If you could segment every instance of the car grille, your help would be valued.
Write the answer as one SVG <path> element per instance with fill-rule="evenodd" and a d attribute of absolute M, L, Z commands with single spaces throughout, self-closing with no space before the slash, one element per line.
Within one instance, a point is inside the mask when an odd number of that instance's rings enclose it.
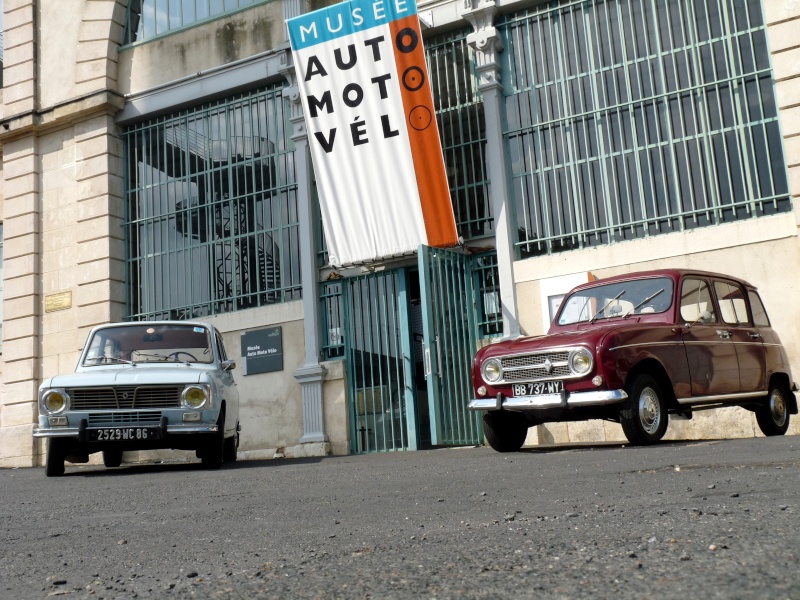
<path fill-rule="evenodd" d="M 160 425 L 161 413 L 157 411 L 112 411 L 114 412 L 89 413 L 88 418 L 88 427 L 135 425 Z"/>
<path fill-rule="evenodd" d="M 568 366 L 569 350 L 564 351 L 546 352 L 524 355 L 507 356 L 500 359 L 502 368 L 502 379 L 507 382 L 527 381 L 544 379 L 565 378 L 573 376 Z M 548 371 L 548 362 L 550 366 Z"/>
<path fill-rule="evenodd" d="M 86 411 L 102 409 L 159 409 L 180 407 L 181 394 L 185 386 L 119 386 L 121 387 L 89 388 L 75 388 L 67 390 L 70 396 L 72 410 Z"/>

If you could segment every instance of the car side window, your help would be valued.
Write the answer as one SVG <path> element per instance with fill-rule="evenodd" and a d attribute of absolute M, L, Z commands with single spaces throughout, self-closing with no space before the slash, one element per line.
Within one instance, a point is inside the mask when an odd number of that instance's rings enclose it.
<path fill-rule="evenodd" d="M 704 280 L 687 278 L 683 281 L 681 289 L 681 296 L 680 315 L 682 320 L 687 323 L 692 323 L 699 322 L 707 323 L 716 321 L 716 317 L 715 310 L 710 290 L 708 285 Z M 703 313 L 707 313 L 711 316 L 703 319 Z"/>
<path fill-rule="evenodd" d="M 749 324 L 745 298 L 743 290 L 740 286 L 729 282 L 715 281 L 714 286 L 720 309 L 720 315 L 723 321 L 728 324 L 739 325 L 745 325 Z"/>
<path fill-rule="evenodd" d="M 753 315 L 753 321 L 755 326 L 760 327 L 770 327 L 770 322 L 766 310 L 758 294 L 753 291 L 749 291 L 748 294 Z"/>
<path fill-rule="evenodd" d="M 227 356 L 223 342 L 221 337 L 218 332 L 215 335 L 220 355 L 220 360 L 223 361 L 227 360 Z"/>

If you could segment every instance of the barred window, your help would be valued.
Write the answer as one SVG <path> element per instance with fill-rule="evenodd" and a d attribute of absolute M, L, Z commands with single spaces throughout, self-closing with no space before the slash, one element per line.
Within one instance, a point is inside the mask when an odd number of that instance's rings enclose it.
<path fill-rule="evenodd" d="M 269 2 L 274 0 L 129 0 L 125 18 L 124 44 L 144 41 L 200 22 L 207 21 L 258 4 Z"/>
<path fill-rule="evenodd" d="M 791 210 L 786 168 L 776 106 L 764 18 L 760 0 L 672 0 L 664 3 L 645 0 L 609 0 L 590 2 L 549 3 L 531 11 L 505 17 L 498 24 L 507 50 L 502 54 L 506 100 L 507 130 L 521 255 L 536 255 L 718 224 Z"/>
<path fill-rule="evenodd" d="M 458 233 L 466 239 L 484 237 L 493 234 L 493 216 L 491 210 L 485 157 L 486 139 L 483 101 L 478 89 L 474 52 L 465 39 L 470 30 L 465 29 L 425 39 L 425 46 L 438 126 Z"/>
<path fill-rule="evenodd" d="M 130 126 L 124 132 L 127 268 L 129 299 L 128 314 L 130 319 L 187 319 L 301 298 L 299 233 L 293 151 L 288 135 L 288 113 L 280 85 Z"/>

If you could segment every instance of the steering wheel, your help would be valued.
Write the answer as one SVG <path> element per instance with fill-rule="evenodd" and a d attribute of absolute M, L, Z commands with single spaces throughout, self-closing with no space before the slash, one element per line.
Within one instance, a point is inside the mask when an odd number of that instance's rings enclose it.
<path fill-rule="evenodd" d="M 181 361 L 180 360 L 179 356 L 182 355 L 186 355 L 191 358 L 192 362 L 199 362 L 199 360 L 192 354 L 186 351 L 175 351 L 177 352 L 170 353 L 167 358 L 173 358 L 174 356 L 175 360 Z"/>

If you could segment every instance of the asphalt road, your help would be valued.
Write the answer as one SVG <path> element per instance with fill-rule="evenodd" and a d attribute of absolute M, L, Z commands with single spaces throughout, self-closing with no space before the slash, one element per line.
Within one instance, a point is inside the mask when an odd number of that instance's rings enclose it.
<path fill-rule="evenodd" d="M 108 468 L 69 466 L 65 477 L 46 479 L 42 469 L 0 470 L 0 598 L 376 598 L 789 598 L 800 599 L 800 437 L 671 443 L 645 448 L 598 445 L 499 454 L 485 447 L 300 460 L 243 461 L 214 472 L 187 463 Z"/>

